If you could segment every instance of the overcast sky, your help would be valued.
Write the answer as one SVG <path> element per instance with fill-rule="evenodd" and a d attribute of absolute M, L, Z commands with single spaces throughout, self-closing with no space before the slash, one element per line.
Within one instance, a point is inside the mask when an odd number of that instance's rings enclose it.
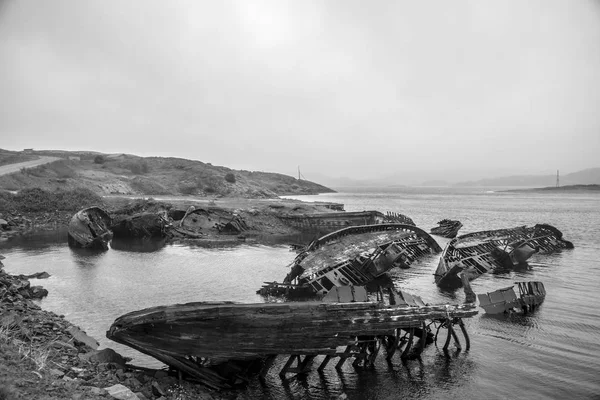
<path fill-rule="evenodd" d="M 269 171 L 296 175 L 298 164 L 307 180 L 319 174 L 365 178 L 393 175 L 402 180 L 441 178 L 452 181 L 518 173 L 572 172 L 600 164 L 600 0 L 394 1 L 304 0 L 288 1 L 56 1 L 0 0 L 0 148 L 19 150 L 24 148 L 81 150 L 190 158 L 238 169 Z"/>

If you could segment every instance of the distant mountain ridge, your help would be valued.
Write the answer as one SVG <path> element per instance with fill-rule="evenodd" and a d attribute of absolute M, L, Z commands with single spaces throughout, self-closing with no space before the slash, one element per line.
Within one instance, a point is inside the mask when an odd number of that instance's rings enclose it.
<path fill-rule="evenodd" d="M 451 186 L 466 187 L 473 186 L 492 187 L 497 186 L 538 187 L 546 187 L 555 186 L 556 182 L 556 175 L 515 175 L 495 178 L 488 178 L 475 181 L 465 181 L 456 183 Z M 559 185 L 581 185 L 600 184 L 600 168 L 591 168 L 559 176 Z"/>

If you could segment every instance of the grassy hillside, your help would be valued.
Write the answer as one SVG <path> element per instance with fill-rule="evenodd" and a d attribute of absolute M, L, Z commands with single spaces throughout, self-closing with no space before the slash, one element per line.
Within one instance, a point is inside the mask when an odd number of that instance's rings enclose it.
<path fill-rule="evenodd" d="M 297 179 L 283 174 L 234 170 L 197 161 L 176 158 L 144 157 L 123 154 L 117 155 L 83 152 L 45 151 L 36 151 L 35 155 L 49 155 L 64 159 L 8 175 L 0 176 L 0 189 L 15 190 L 38 187 L 48 190 L 86 188 L 98 194 L 159 195 L 187 195 L 221 197 L 271 198 L 279 195 L 298 194 L 311 194 L 332 192 L 332 190 L 316 183 Z"/>
<path fill-rule="evenodd" d="M 0 149 L 0 166 L 4 165 L 13 164 L 33 160 L 39 158 L 38 156 L 32 154 L 28 154 L 23 152 L 18 152 Z"/>

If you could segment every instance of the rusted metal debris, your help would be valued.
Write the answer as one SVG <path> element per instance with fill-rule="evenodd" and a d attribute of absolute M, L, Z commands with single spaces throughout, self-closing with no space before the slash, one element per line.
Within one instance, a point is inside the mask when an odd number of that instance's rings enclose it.
<path fill-rule="evenodd" d="M 290 373 L 305 373 L 316 356 L 324 357 L 318 370 L 322 370 L 333 358 L 338 358 L 337 369 L 349 358 L 353 358 L 355 366 L 371 367 L 380 348 L 386 348 L 389 360 L 400 348 L 403 359 L 417 356 L 431 339 L 434 330 L 438 334 L 443 327 L 447 331 L 446 350 L 452 336 L 460 349 L 460 342 L 452 329 L 457 324 L 464 333 L 467 347 L 469 343 L 462 319 L 478 314 L 474 304 L 452 305 L 427 305 L 417 296 L 394 293 L 385 301 L 382 293 L 376 301 L 367 301 L 365 289 L 358 287 L 334 288 L 321 302 L 301 302 L 238 304 L 227 302 L 200 302 L 148 308 L 126 314 L 116 319 L 107 333 L 107 337 L 151 356 L 213 388 L 227 388 L 246 381 L 251 371 L 257 372 L 257 362 L 260 377 L 266 374 L 276 356 L 283 355 L 290 357 L 280 373 L 281 378 Z"/>
<path fill-rule="evenodd" d="M 463 226 L 461 222 L 457 220 L 444 219 L 438 222 L 438 226 L 431 228 L 430 233 L 436 235 L 448 238 L 455 238 L 457 235 L 459 230 Z"/>
<path fill-rule="evenodd" d="M 542 303 L 546 295 L 546 291 L 543 282 L 533 281 L 527 282 L 516 282 L 519 295 L 516 294 L 513 286 L 506 287 L 495 291 L 477 295 L 480 307 L 484 309 L 487 314 L 497 314 L 515 312 L 521 312 L 526 313 L 533 310 Z"/>
<path fill-rule="evenodd" d="M 353 286 L 363 286 L 394 267 L 409 268 L 413 261 L 419 257 L 442 251 L 436 241 L 426 232 L 414 226 L 401 224 L 389 223 L 348 227 L 326 235 L 312 242 L 298 254 L 291 266 L 290 271 L 282 283 L 272 282 L 266 283 L 257 293 L 264 295 L 284 295 L 291 297 L 322 296 L 334 287 Z"/>
<path fill-rule="evenodd" d="M 157 213 L 141 213 L 131 216 L 122 217 L 114 222 L 111 227 L 115 238 L 133 238 L 156 237 L 164 237 L 167 233 L 170 223 L 165 210 Z"/>
<path fill-rule="evenodd" d="M 172 234 L 180 236 L 194 238 L 201 238 L 208 234 L 213 233 L 233 235 L 240 234 L 249 229 L 245 221 L 240 215 L 221 209 L 197 208 L 190 206 L 186 211 L 178 210 L 173 210 L 169 211 L 169 215 L 173 220 L 173 225 Z"/>
<path fill-rule="evenodd" d="M 547 254 L 566 249 L 572 249 L 574 244 L 562 238 L 562 232 L 550 225 L 544 224 L 538 224 L 532 227 L 525 226 L 513 228 L 476 232 L 460 236 L 450 241 L 444 250 L 435 274 L 436 285 L 443 287 L 458 287 L 462 286 L 461 274 L 472 280 L 487 272 L 497 272 L 509 270 L 519 265 L 526 265 L 526 261 L 535 253 Z"/>
<path fill-rule="evenodd" d="M 111 219 L 107 212 L 101 208 L 95 206 L 80 210 L 70 220 L 68 228 L 68 244 L 73 247 L 80 248 L 87 248 L 107 250 L 113 234 L 110 229 Z"/>

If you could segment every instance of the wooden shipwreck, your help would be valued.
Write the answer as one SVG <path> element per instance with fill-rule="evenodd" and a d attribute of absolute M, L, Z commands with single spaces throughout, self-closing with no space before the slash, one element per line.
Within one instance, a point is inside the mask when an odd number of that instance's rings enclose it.
<path fill-rule="evenodd" d="M 166 211 L 156 212 L 157 213 L 150 212 L 140 213 L 129 216 L 121 217 L 115 220 L 111 226 L 111 229 L 115 238 L 130 238 L 165 237 L 170 226 L 170 223 Z"/>
<path fill-rule="evenodd" d="M 191 206 L 186 210 L 169 210 L 169 217 L 173 219 L 172 228 L 169 233 L 175 237 L 192 238 L 202 238 L 212 234 L 237 235 L 249 229 L 246 223 L 241 216 L 227 210 L 216 208 L 198 208 Z"/>
<path fill-rule="evenodd" d="M 498 314 L 514 312 L 521 312 L 526 313 L 532 311 L 544 301 L 546 295 L 546 291 L 543 282 L 533 281 L 527 282 L 516 282 L 518 290 L 518 297 L 514 290 L 514 286 L 506 287 L 495 291 L 477 295 L 480 307 L 484 309 L 487 314 Z"/>
<path fill-rule="evenodd" d="M 69 246 L 77 248 L 85 248 L 107 250 L 113 235 L 112 231 L 110 230 L 111 218 L 106 211 L 99 207 L 95 206 L 83 209 L 74 214 L 69 223 L 68 228 L 68 242 Z"/>
<path fill-rule="evenodd" d="M 438 226 L 431 228 L 430 233 L 436 235 L 448 238 L 454 238 L 457 236 L 458 232 L 463 225 L 460 221 L 456 220 L 444 219 L 438 222 Z"/>
<path fill-rule="evenodd" d="M 334 288 L 322 301 L 243 304 L 227 302 L 201 302 L 155 307 L 129 313 L 116 319 L 107 333 L 108 338 L 149 355 L 213 388 L 227 388 L 247 380 L 250 370 L 264 377 L 277 355 L 287 355 L 289 359 L 279 374 L 282 378 L 289 373 L 306 373 L 315 357 L 322 356 L 320 371 L 333 359 L 337 358 L 337 369 L 349 358 L 354 358 L 355 363 L 371 366 L 381 347 L 386 348 L 389 359 L 403 346 L 402 357 L 408 357 L 411 348 L 418 353 L 426 346 L 429 331 L 436 328 L 436 337 L 442 327 L 447 332 L 444 346 L 446 350 L 453 336 L 459 349 L 461 343 L 452 327 L 459 326 L 469 347 L 469 340 L 462 319 L 477 314 L 474 304 L 454 305 L 428 305 L 412 296 L 393 293 L 385 302 L 383 294 L 374 301 L 368 301 L 365 288 L 360 287 Z"/>
<path fill-rule="evenodd" d="M 398 223 L 408 225 L 415 225 L 412 219 L 405 215 L 394 212 L 388 212 L 384 214 L 378 211 L 362 211 L 358 212 L 335 212 L 302 214 L 291 214 L 278 217 L 287 224 L 296 228 L 302 231 L 309 231 L 330 232 L 351 226 L 380 224 L 385 223 Z"/>
<path fill-rule="evenodd" d="M 441 251 L 440 245 L 426 232 L 416 226 L 393 223 L 383 223 L 348 227 L 323 236 L 312 242 L 298 254 L 291 266 L 289 273 L 282 282 L 267 282 L 257 293 L 264 295 L 285 295 L 289 297 L 322 296 L 334 287 L 353 286 L 364 286 L 394 267 L 407 268 L 419 257 Z"/>
<path fill-rule="evenodd" d="M 460 236 L 450 241 L 444 250 L 435 273 L 436 284 L 441 287 L 460 287 L 462 283 L 460 274 L 465 274 L 470 281 L 487 272 L 495 272 L 509 270 L 519 265 L 525 265 L 526 261 L 535 253 L 547 254 L 566 249 L 573 248 L 573 244 L 562 238 L 562 232 L 550 225 L 544 224 L 538 224 L 532 227 L 523 226 L 514 228 L 475 232 Z"/>

